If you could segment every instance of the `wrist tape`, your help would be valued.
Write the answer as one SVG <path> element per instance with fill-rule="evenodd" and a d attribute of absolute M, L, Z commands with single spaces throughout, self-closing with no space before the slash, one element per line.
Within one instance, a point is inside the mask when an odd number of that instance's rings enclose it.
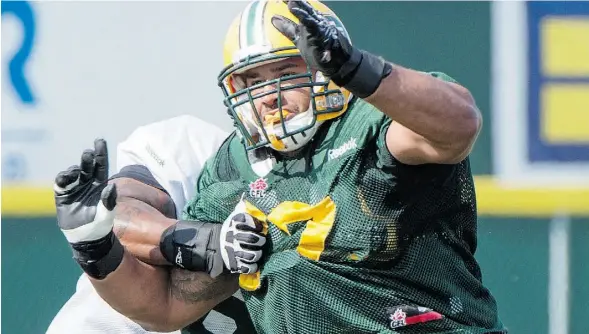
<path fill-rule="evenodd" d="M 123 259 L 124 249 L 112 231 L 104 237 L 93 241 L 89 241 L 70 244 L 73 250 L 74 258 L 78 263 L 86 274 L 93 278 L 100 280 L 105 278 L 109 274 L 118 268 Z"/>
<path fill-rule="evenodd" d="M 354 95 L 361 98 L 365 98 L 373 94 L 380 85 L 382 79 L 389 75 L 393 67 L 382 58 L 365 51 L 356 50 L 346 64 L 343 65 L 338 74 L 334 75 L 331 79 L 340 87 L 344 87 Z"/>

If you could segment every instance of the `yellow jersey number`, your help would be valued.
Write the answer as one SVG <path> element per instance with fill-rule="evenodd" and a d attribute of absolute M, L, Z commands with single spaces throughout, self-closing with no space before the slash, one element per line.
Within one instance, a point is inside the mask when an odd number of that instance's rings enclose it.
<path fill-rule="evenodd" d="M 270 222 L 284 232 L 290 235 L 287 226 L 292 223 L 306 221 L 306 226 L 302 233 L 297 249 L 300 255 L 312 260 L 318 261 L 325 247 L 325 242 L 334 224 L 336 213 L 336 208 L 335 204 L 330 197 L 327 197 L 315 205 L 310 205 L 306 203 L 291 201 L 282 202 L 267 215 L 250 203 L 246 201 L 246 212 L 264 223 L 264 234 L 267 234 L 267 222 Z M 260 272 L 250 274 L 241 274 L 239 279 L 241 288 L 250 291 L 256 290 L 260 285 Z"/>

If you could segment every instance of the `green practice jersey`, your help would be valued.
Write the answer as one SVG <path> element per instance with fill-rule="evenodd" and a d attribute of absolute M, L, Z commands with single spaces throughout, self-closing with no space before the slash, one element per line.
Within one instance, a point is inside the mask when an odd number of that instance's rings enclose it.
<path fill-rule="evenodd" d="M 251 165 L 255 154 L 264 155 L 265 149 L 247 153 L 234 133 L 221 147 L 215 158 L 208 161 L 198 181 L 198 198 L 188 204 L 184 218 L 223 223 L 244 195 L 249 212 L 267 223 L 268 243 L 258 274 L 240 276 L 240 282 L 248 310 L 258 333 L 439 333 L 501 333 L 504 328 L 498 317 L 495 300 L 482 283 L 480 268 L 475 260 L 477 219 L 474 186 L 468 159 L 454 165 L 406 165 L 397 161 L 386 148 L 385 134 L 392 120 L 366 102 L 357 98 L 340 118 L 324 123 L 311 142 L 295 154 L 277 156 L 270 172 L 262 177 L 257 175 Z"/>

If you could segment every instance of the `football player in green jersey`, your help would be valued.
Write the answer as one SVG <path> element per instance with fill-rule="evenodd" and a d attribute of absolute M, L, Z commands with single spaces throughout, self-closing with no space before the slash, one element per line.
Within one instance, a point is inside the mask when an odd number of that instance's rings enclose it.
<path fill-rule="evenodd" d="M 481 271 L 475 259 L 477 218 L 474 187 L 468 156 L 481 127 L 481 116 L 469 91 L 444 73 L 425 73 L 397 65 L 353 46 L 343 24 L 329 8 L 318 1 L 252 1 L 232 23 L 227 34 L 224 51 L 225 66 L 218 79 L 237 130 L 227 138 L 213 158 L 207 161 L 198 179 L 197 196 L 187 205 L 179 230 L 185 232 L 181 238 L 174 230 L 162 237 L 160 250 L 171 263 L 180 257 L 183 268 L 218 274 L 220 255 L 226 269 L 236 275 L 256 330 L 262 333 L 505 333 L 493 296 L 482 284 Z M 136 297 L 134 319 L 148 327 L 165 318 L 167 329 L 179 328 L 201 316 L 212 305 L 160 304 Z M 128 275 L 145 275 L 118 257 L 117 264 L 104 267 L 106 279 L 92 281 L 107 302 L 119 305 L 118 310 L 125 315 Z M 165 280 L 154 278 L 148 294 L 152 300 L 167 292 Z M 201 228 L 220 239 L 198 238 Z M 117 294 L 106 292 L 116 285 Z"/>
<path fill-rule="evenodd" d="M 259 333 L 501 333 L 506 331 L 499 318 L 495 300 L 482 283 L 481 272 L 475 258 L 477 221 L 475 192 L 468 156 L 481 128 L 481 116 L 469 91 L 445 74 L 415 71 L 390 62 L 353 46 L 343 24 L 329 8 L 317 1 L 254 1 L 230 25 L 224 45 L 225 66 L 218 80 L 237 130 L 221 147 L 215 158 L 208 161 L 198 183 L 199 197 L 188 205 L 185 219 L 223 222 L 240 199 L 248 214 L 265 224 L 268 241 L 258 272 L 240 274 L 240 283 L 249 312 Z"/>

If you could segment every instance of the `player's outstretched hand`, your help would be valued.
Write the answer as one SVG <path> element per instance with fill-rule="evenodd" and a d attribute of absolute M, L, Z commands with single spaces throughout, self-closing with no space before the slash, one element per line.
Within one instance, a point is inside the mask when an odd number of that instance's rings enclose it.
<path fill-rule="evenodd" d="M 262 257 L 262 249 L 266 242 L 266 238 L 264 235 L 264 223 L 245 212 L 240 212 L 236 209 L 224 223 L 221 232 L 221 253 L 225 266 L 230 272 L 235 273 L 252 274 L 258 271 L 258 262 Z"/>
<path fill-rule="evenodd" d="M 82 155 L 80 165 L 75 165 L 57 174 L 54 185 L 54 193 L 58 224 L 70 244 L 93 241 L 104 237 L 112 231 L 114 220 L 113 210 L 116 204 L 117 192 L 114 184 L 107 184 L 108 176 L 108 161 L 107 142 L 101 138 L 94 141 L 94 150 L 85 150 Z"/>
<path fill-rule="evenodd" d="M 271 20 L 274 27 L 293 42 L 299 50 L 303 59 L 313 69 L 321 72 L 340 87 L 344 87 L 357 97 L 364 98 L 372 95 L 380 85 L 382 79 L 390 74 L 392 70 L 392 65 L 385 62 L 382 58 L 352 46 L 349 37 L 343 28 L 337 27 L 334 20 L 316 10 L 305 0 L 287 0 L 287 4 L 290 12 L 299 20 L 299 24 L 281 15 L 274 15 Z"/>
<path fill-rule="evenodd" d="M 296 45 L 305 61 L 310 67 L 321 72 L 339 84 L 344 84 L 344 82 L 339 82 L 359 64 L 362 54 L 352 46 L 350 40 L 343 30 L 338 29 L 332 21 L 317 11 L 306 1 L 295 1 L 291 0 L 287 2 L 289 11 L 301 21 L 298 25 L 284 16 L 276 15 L 272 18 L 272 25 Z"/>

